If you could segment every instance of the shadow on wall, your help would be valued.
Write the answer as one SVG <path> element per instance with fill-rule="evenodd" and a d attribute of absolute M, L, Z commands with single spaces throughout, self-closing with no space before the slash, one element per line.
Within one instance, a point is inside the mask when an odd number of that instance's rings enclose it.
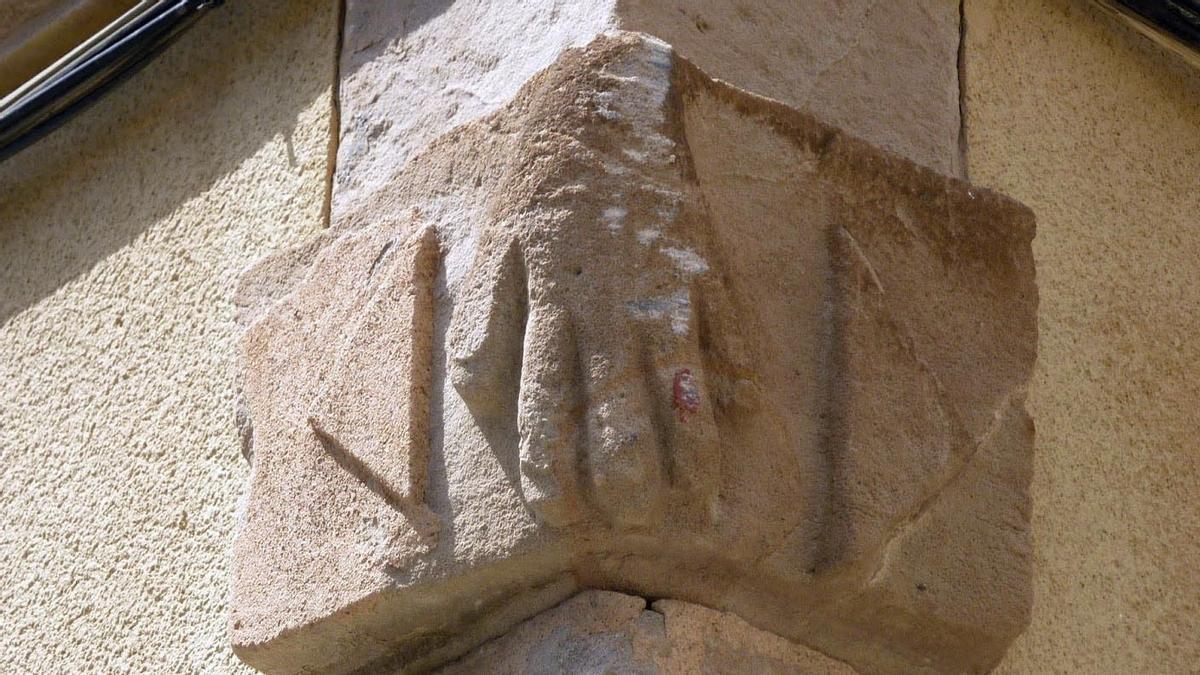
<path fill-rule="evenodd" d="M 222 181 L 272 139 L 283 135 L 290 165 L 300 170 L 290 137 L 299 115 L 329 93 L 329 82 L 304 77 L 305 68 L 288 66 L 318 54 L 328 61 L 332 79 L 334 44 L 320 50 L 311 45 L 314 34 L 327 35 L 328 0 L 280 3 L 269 0 L 244 0 L 227 4 L 207 15 L 156 61 L 47 138 L 0 165 L 0 328 L 17 314 L 91 269 L 96 263 L 145 234 L 156 223 L 167 220 L 201 195 L 220 203 L 210 211 L 218 216 L 255 207 L 238 203 L 239 185 Z M 34 203 L 45 216 L 31 217 L 28 209 Z M 186 249 L 174 252 L 186 260 Z M 257 214 L 270 220 L 272 213 Z"/>

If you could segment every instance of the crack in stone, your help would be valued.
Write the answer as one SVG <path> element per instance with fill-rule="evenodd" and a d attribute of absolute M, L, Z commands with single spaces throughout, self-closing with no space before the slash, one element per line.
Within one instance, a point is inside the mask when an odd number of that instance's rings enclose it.
<path fill-rule="evenodd" d="M 332 224 L 332 206 L 341 133 L 341 98 L 340 94 L 341 72 L 341 61 L 344 44 L 347 0 L 337 0 L 335 24 L 335 35 L 333 53 L 332 76 L 330 87 L 330 113 L 324 199 L 322 210 L 322 227 L 328 230 Z"/>
<path fill-rule="evenodd" d="M 957 89 L 959 109 L 958 160 L 959 164 L 958 171 L 959 177 L 969 181 L 968 142 L 966 99 L 966 48 L 967 26 L 965 12 L 965 0 L 959 0 L 959 42 L 957 52 L 956 68 L 957 78 Z"/>

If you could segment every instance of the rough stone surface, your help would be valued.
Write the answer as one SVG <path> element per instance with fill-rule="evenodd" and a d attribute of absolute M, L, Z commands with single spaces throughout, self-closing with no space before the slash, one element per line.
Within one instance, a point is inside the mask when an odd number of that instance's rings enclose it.
<path fill-rule="evenodd" d="M 648 608 L 643 598 L 606 591 L 585 591 L 529 620 L 437 672 L 443 675 L 455 675 L 485 672 L 501 674 L 548 673 L 623 673 L 644 675 L 706 673 L 852 675 L 856 672 L 845 664 L 751 626 L 735 616 L 690 603 L 660 599 Z"/>
<path fill-rule="evenodd" d="M 585 45 L 603 31 L 618 27 L 661 37 L 709 73 L 736 86 L 803 109 L 868 140 L 942 172 L 956 176 L 960 172 L 958 75 L 959 3 L 953 0 L 910 0 L 901 3 L 876 0 L 757 0 L 684 2 L 653 0 L 523 0 L 519 3 L 488 0 L 414 0 L 396 3 L 348 0 L 340 82 L 341 132 L 333 208 L 338 217 L 386 186 L 416 152 L 453 127 L 492 112 L 509 102 L 532 75 L 552 63 L 565 48 Z"/>
<path fill-rule="evenodd" d="M 710 75 L 738 87 L 814 113 L 821 120 L 942 173 L 960 176 L 958 62 L 960 3 L 956 0 L 804 0 L 618 0 L 616 11 L 620 28 L 645 32 L 663 39 Z"/>
<path fill-rule="evenodd" d="M 1039 361 L 1030 392 L 1030 406 L 1038 425 L 1033 492 L 1035 599 L 1032 621 L 999 670 L 1006 673 L 1052 672 L 1193 673 L 1200 662 L 1200 483 L 1200 311 L 1200 237 L 1196 231 L 1200 205 L 1200 74 L 1084 1 L 967 0 L 967 102 L 971 176 L 1021 198 L 1036 211 L 1040 229 L 1033 246 L 1041 289 Z"/>
<path fill-rule="evenodd" d="M 335 14 L 327 1 L 238 0 L 210 14 L 146 69 L 44 140 L 0 164 L 0 577 L 0 671 L 21 673 L 248 673 L 230 649 L 227 628 L 229 552 L 245 470 L 233 424 L 234 288 L 239 272 L 253 260 L 320 229 L 328 163 Z"/>
<path fill-rule="evenodd" d="M 1036 345 L 1032 215 L 1020 205 L 886 154 L 786 106 L 712 80 L 657 39 L 620 32 L 566 53 L 497 112 L 443 135 L 323 237 L 251 269 L 242 280 L 244 429 L 253 457 L 252 487 L 237 548 L 232 620 L 236 650 L 266 671 L 438 664 L 584 588 L 619 588 L 711 606 L 872 672 L 980 670 L 992 666 L 1028 619 L 1028 483 L 1032 427 L 1022 405 Z"/>
<path fill-rule="evenodd" d="M 369 0 L 347 0 L 340 74 L 341 137 L 338 153 L 333 209 L 338 216 L 358 201 L 369 201 L 375 191 L 387 185 L 415 153 L 452 128 L 492 112 L 505 105 L 532 76 L 552 63 L 564 49 L 583 45 L 613 25 L 613 0 L 526 0 L 500 3 L 493 0 L 414 0 L 386 3 Z"/>

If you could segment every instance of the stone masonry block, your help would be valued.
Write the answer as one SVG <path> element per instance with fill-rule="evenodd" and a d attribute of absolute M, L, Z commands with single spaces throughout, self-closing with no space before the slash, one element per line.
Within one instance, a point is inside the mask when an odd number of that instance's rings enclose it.
<path fill-rule="evenodd" d="M 1033 428 L 1023 404 L 1037 345 L 1031 211 L 858 140 L 787 105 L 713 79 L 662 41 L 639 33 L 610 32 L 564 53 L 497 110 L 435 138 L 365 200 L 342 212 L 330 232 L 251 268 L 243 278 L 242 421 L 254 468 L 237 544 L 231 619 L 235 648 L 244 660 L 268 672 L 350 671 L 361 667 L 419 670 L 447 662 L 583 589 L 615 590 L 703 605 L 866 672 L 976 672 L 992 667 L 1026 623 L 1031 602 L 1028 493 Z"/>

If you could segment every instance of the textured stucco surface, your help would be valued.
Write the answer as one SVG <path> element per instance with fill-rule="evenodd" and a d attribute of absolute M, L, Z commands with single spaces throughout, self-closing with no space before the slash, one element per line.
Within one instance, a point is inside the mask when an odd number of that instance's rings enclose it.
<path fill-rule="evenodd" d="M 233 422 L 232 351 L 234 282 L 240 269 L 263 254 L 320 227 L 326 186 L 334 44 L 334 3 L 321 0 L 282 3 L 251 0 L 228 4 L 210 15 L 147 70 L 53 136 L 0 167 L 0 578 L 0 662 L 5 672 L 229 672 L 242 668 L 229 648 L 226 621 L 229 547 L 245 468 Z"/>
<path fill-rule="evenodd" d="M 1011 649 L 1002 672 L 1193 672 L 1200 657 L 1200 453 L 1197 426 L 1200 415 L 1200 241 L 1197 218 L 1200 213 L 1200 76 L 1090 5 L 1076 0 L 967 0 L 967 121 L 970 175 L 974 182 L 1001 190 L 1034 208 L 1039 222 L 1034 246 L 1041 297 L 1039 365 L 1029 401 L 1037 427 L 1034 483 L 1035 601 L 1032 625 Z"/>

